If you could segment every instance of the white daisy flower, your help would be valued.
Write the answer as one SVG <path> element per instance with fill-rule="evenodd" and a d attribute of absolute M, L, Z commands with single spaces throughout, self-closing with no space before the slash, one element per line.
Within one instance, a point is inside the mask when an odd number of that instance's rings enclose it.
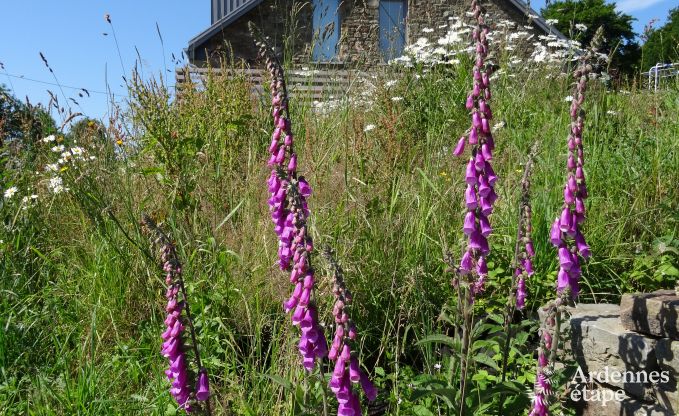
<path fill-rule="evenodd" d="M 4 198 L 9 199 L 13 197 L 17 192 L 18 190 L 16 186 L 13 186 L 5 190 L 4 194 Z"/>
<path fill-rule="evenodd" d="M 403 97 L 397 96 L 393 97 L 391 97 L 391 99 L 393 102 L 397 102 L 403 100 Z"/>
<path fill-rule="evenodd" d="M 372 124 L 369 124 L 365 126 L 364 131 L 364 132 L 368 132 L 371 131 L 376 128 L 376 126 Z"/>
<path fill-rule="evenodd" d="M 568 102 L 572 102 L 574 98 L 575 97 L 568 95 L 570 96 L 565 97 L 564 101 Z"/>
<path fill-rule="evenodd" d="M 56 139 L 55 135 L 50 135 L 42 139 L 42 142 L 47 143 L 55 141 Z"/>
<path fill-rule="evenodd" d="M 53 146 L 51 149 L 52 152 L 59 153 L 63 152 L 65 148 L 64 145 L 56 145 L 58 146 Z"/>

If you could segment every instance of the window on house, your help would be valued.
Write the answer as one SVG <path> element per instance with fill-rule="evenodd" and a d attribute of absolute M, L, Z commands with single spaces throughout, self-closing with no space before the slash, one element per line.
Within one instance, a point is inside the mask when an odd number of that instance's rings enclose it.
<path fill-rule="evenodd" d="M 386 61 L 393 59 L 402 55 L 405 44 L 407 5 L 406 0 L 379 0 L 379 27 L 380 31 L 379 44 L 382 55 Z"/>
<path fill-rule="evenodd" d="M 340 32 L 339 5 L 339 0 L 313 0 L 313 15 L 312 19 L 313 37 L 312 59 L 316 61 L 331 61 L 337 58 L 338 47 Z"/>

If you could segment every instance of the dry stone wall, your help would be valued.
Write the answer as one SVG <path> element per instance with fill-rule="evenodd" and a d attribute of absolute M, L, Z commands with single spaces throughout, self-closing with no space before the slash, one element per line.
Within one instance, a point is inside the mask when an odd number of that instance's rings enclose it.
<path fill-rule="evenodd" d="M 574 360 L 579 368 L 570 385 L 571 399 L 575 389 L 580 391 L 571 405 L 579 409 L 579 414 L 595 416 L 639 416 L 643 415 L 666 416 L 679 414 L 679 393 L 676 386 L 679 375 L 679 334 L 676 317 L 679 310 L 679 298 L 674 291 L 660 291 L 649 294 L 624 294 L 620 305 L 608 304 L 580 304 L 570 310 L 569 325 L 564 325 L 566 339 L 564 355 L 566 360 Z M 588 377 L 593 374 L 592 382 L 583 383 L 581 375 Z M 585 401 L 582 393 L 586 389 L 589 400 Z"/>

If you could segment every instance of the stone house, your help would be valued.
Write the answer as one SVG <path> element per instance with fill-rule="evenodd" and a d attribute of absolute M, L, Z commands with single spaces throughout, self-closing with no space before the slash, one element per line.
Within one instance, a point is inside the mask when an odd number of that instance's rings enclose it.
<path fill-rule="evenodd" d="M 432 37 L 445 35 L 452 17 L 464 17 L 469 7 L 469 0 L 211 0 L 211 26 L 190 40 L 186 51 L 191 65 L 204 66 L 208 61 L 214 66 L 219 65 L 220 58 L 225 52 L 252 65 L 256 59 L 256 48 L 248 30 L 248 21 L 255 23 L 269 37 L 272 43 L 295 62 L 313 62 L 330 67 L 379 65 L 401 55 L 405 46 L 417 40 L 425 30 Z M 549 27 L 543 19 L 522 0 L 481 0 L 489 16 L 489 24 L 506 20 L 516 22 L 518 27 L 532 27 L 532 31 L 538 34 L 552 33 L 563 39 L 562 34 Z"/>

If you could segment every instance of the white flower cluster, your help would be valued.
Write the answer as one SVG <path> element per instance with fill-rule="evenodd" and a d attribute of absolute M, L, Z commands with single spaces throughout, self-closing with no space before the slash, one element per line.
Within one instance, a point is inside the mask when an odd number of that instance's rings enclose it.
<path fill-rule="evenodd" d="M 550 64 L 561 63 L 576 56 L 581 47 L 578 42 L 560 38 L 553 34 L 536 36 L 533 32 L 534 28 L 529 25 L 521 26 L 512 21 L 502 20 L 495 25 L 496 29 L 489 34 L 490 43 L 498 48 L 501 54 L 506 54 L 508 63 L 510 67 L 521 65 L 529 68 Z M 435 40 L 431 40 L 425 37 L 421 37 L 404 49 L 404 54 L 400 57 L 393 59 L 390 63 L 411 67 L 417 64 L 427 66 L 444 64 L 449 65 L 459 64 L 459 54 L 474 54 L 474 49 L 471 43 L 471 34 L 472 26 L 467 24 L 459 17 L 449 17 L 448 30 L 443 36 Z M 578 25 L 578 30 L 586 30 L 585 25 Z M 548 24 L 557 24 L 556 20 L 550 20 Z M 430 32 L 422 30 L 425 34 Z"/>
<path fill-rule="evenodd" d="M 93 160 L 97 158 L 93 155 L 87 156 L 85 149 L 79 146 L 75 146 L 68 148 L 62 144 L 51 146 L 50 150 L 54 153 L 58 153 L 58 158 L 55 163 L 49 163 L 44 166 L 44 171 L 52 175 L 49 180 L 48 188 L 53 194 L 57 194 L 70 190 L 63 185 L 63 179 L 58 174 L 68 169 L 67 165 L 71 164 L 75 169 L 77 166 L 74 162 Z M 42 143 L 50 143 L 56 141 L 55 135 L 51 135 L 42 139 Z"/>

